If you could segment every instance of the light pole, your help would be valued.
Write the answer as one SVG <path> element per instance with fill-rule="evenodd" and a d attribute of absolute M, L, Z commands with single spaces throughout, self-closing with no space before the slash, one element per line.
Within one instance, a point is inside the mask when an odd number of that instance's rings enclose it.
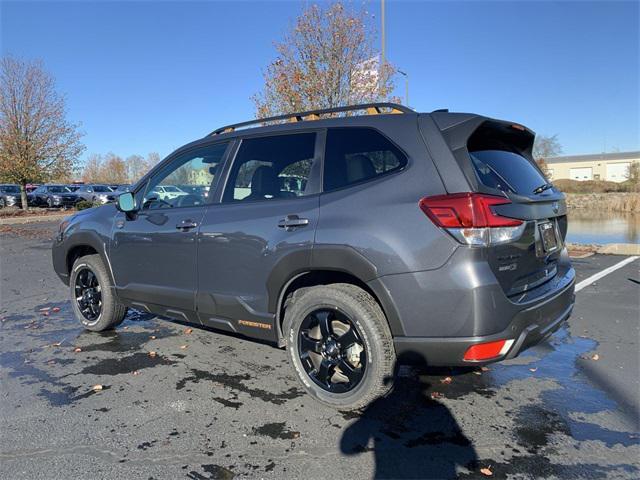
<path fill-rule="evenodd" d="M 381 0 L 381 65 L 384 66 L 386 60 L 385 41 L 385 0 Z"/>
<path fill-rule="evenodd" d="M 405 80 L 405 104 L 408 108 L 409 104 L 409 77 L 407 73 L 403 71 L 399 70 L 397 70 L 398 73 L 404 76 Z"/>

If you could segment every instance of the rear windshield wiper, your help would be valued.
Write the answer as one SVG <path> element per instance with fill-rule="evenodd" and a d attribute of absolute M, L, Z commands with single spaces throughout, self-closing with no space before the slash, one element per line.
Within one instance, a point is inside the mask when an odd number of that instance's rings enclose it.
<path fill-rule="evenodd" d="M 553 184 L 551 183 L 546 183 L 534 189 L 533 192 L 534 194 L 538 194 L 549 189 L 553 187 Z"/>

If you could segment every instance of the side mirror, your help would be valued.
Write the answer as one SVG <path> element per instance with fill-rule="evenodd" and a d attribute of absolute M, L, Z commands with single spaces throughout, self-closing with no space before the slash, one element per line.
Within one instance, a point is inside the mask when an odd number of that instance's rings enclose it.
<path fill-rule="evenodd" d="M 127 213 L 135 211 L 135 198 L 131 192 L 126 192 L 119 195 L 117 203 L 117 209 L 123 212 Z"/>

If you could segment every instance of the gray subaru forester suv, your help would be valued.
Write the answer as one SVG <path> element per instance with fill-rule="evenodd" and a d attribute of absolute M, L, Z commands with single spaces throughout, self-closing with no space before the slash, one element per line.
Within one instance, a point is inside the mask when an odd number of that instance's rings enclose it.
<path fill-rule="evenodd" d="M 574 302 L 575 274 L 564 246 L 567 224 L 565 197 L 547 181 L 532 159 L 533 132 L 521 125 L 472 114 L 442 112 L 418 113 L 396 104 L 369 104 L 262 119 L 224 127 L 172 153 L 118 199 L 118 203 L 82 211 L 61 223 L 53 248 L 53 264 L 58 275 L 69 287 L 74 313 L 87 330 L 100 331 L 118 326 L 129 307 L 286 347 L 294 372 L 309 393 L 320 401 L 343 410 L 358 409 L 388 390 L 397 358 L 433 366 L 473 366 L 510 358 L 552 334 L 570 315 Z"/>

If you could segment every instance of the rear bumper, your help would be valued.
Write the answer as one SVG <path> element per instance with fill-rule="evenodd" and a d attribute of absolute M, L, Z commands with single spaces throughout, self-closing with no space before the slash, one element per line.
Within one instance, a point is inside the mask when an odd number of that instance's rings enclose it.
<path fill-rule="evenodd" d="M 516 315 L 507 327 L 502 331 L 492 335 L 468 337 L 435 338 L 431 337 L 394 337 L 394 343 L 397 356 L 401 361 L 409 363 L 420 363 L 432 366 L 462 366 L 481 365 L 512 358 L 518 355 L 525 350 L 547 338 L 561 326 L 571 315 L 575 301 L 574 286 L 574 280 L 570 285 L 553 297 L 536 306 L 523 310 Z M 508 351 L 501 356 L 483 361 L 464 361 L 463 357 L 468 348 L 476 344 L 490 342 L 499 340 L 514 340 Z"/>
<path fill-rule="evenodd" d="M 513 297 L 507 297 L 480 250 L 460 248 L 444 266 L 436 270 L 379 277 L 368 284 L 374 292 L 383 292 L 392 301 L 382 303 L 392 328 L 397 355 L 401 360 L 415 357 L 424 363 L 441 366 L 468 365 L 474 363 L 462 360 L 466 351 L 472 345 L 501 340 L 512 340 L 510 348 L 501 356 L 481 362 L 486 363 L 512 357 L 551 334 L 570 316 L 574 302 L 575 273 L 565 249 L 557 263 L 557 272 L 554 278 L 535 288 Z"/>

